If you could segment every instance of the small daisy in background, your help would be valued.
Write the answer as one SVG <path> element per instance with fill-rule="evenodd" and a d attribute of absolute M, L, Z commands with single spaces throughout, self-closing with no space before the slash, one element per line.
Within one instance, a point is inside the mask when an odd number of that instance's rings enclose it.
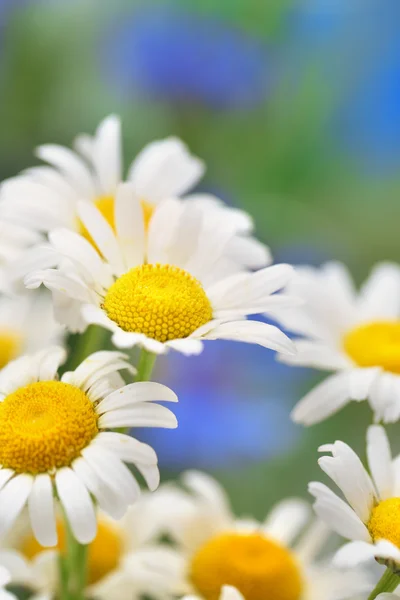
<path fill-rule="evenodd" d="M 114 204 L 121 182 L 124 182 L 120 118 L 111 114 L 101 122 L 94 136 L 83 134 L 77 136 L 74 143 L 74 150 L 55 144 L 41 145 L 36 151 L 37 156 L 49 165 L 31 168 L 2 183 L 0 191 L 0 210 L 10 221 L 41 233 L 48 233 L 57 228 L 63 227 L 81 234 L 93 241 L 79 215 L 78 202 L 84 201 L 97 207 L 110 226 L 115 229 Z M 259 268 L 272 262 L 268 248 L 252 237 L 253 221 L 246 212 L 229 207 L 217 198 L 209 194 L 196 194 L 184 197 L 185 193 L 196 185 L 204 173 L 205 167 L 203 161 L 191 155 L 183 142 L 174 136 L 149 143 L 137 156 L 128 169 L 127 180 L 131 183 L 135 199 L 139 201 L 146 229 L 164 200 L 172 198 L 181 198 L 184 204 L 189 203 L 197 208 L 212 222 L 222 222 L 237 235 L 231 239 L 225 260 L 235 263 L 242 259 L 244 267 Z M 28 257 L 31 266 L 53 266 L 55 257 L 44 248 L 36 248 Z M 24 267 L 19 263 L 8 273 L 12 281 L 18 281 Z"/>
<path fill-rule="evenodd" d="M 399 458 L 392 459 L 389 443 L 384 428 L 378 425 L 373 425 L 367 431 L 367 453 L 370 475 L 366 470 L 356 453 L 346 444 L 340 441 L 322 446 L 319 451 L 332 454 L 320 458 L 318 462 L 323 471 L 328 475 L 342 492 L 346 502 L 322 483 L 316 482 L 309 483 L 309 491 L 315 498 L 314 509 L 317 515 L 333 530 L 343 537 L 352 540 L 340 549 L 335 558 L 335 562 L 342 567 L 352 567 L 374 558 L 398 571 L 400 563 L 400 475 Z"/>
<path fill-rule="evenodd" d="M 304 397 L 297 405 L 292 414 L 294 421 L 307 425 L 319 422 L 335 413 L 352 400 L 368 400 L 374 413 L 376 421 L 395 422 L 400 418 L 400 266 L 387 263 L 377 265 L 361 288 L 357 293 L 347 268 L 338 263 L 328 263 L 320 268 L 305 267 L 297 269 L 286 291 L 302 299 L 303 304 L 291 309 L 278 310 L 274 316 L 287 329 L 303 337 L 295 342 L 297 351 L 296 355 L 280 357 L 285 362 L 292 365 L 306 366 L 334 372 Z"/>
<path fill-rule="evenodd" d="M 184 491 L 173 484 L 166 485 L 157 492 L 163 499 L 163 509 L 168 517 L 165 521 L 166 531 L 175 543 L 181 555 L 182 565 L 180 575 L 175 584 L 177 594 L 188 593 L 187 600 L 257 600 L 270 597 L 279 600 L 334 600 L 349 598 L 370 588 L 371 582 L 366 574 L 356 569 L 351 571 L 339 571 L 331 566 L 329 558 L 320 558 L 328 539 L 328 529 L 319 522 L 310 520 L 311 509 L 305 501 L 294 499 L 284 500 L 272 509 L 263 523 L 248 518 L 238 519 L 232 514 L 227 497 L 218 483 L 205 473 L 191 471 L 184 474 L 183 481 L 188 491 Z"/>
<path fill-rule="evenodd" d="M 259 321 L 247 320 L 246 316 L 260 313 L 281 306 L 292 305 L 294 299 L 275 293 L 286 286 L 292 274 L 290 265 L 274 265 L 253 273 L 240 271 L 233 275 L 226 274 L 224 249 L 233 237 L 231 227 L 212 226 L 194 207 L 184 207 L 172 200 L 164 202 L 152 220 L 147 234 L 140 202 L 136 198 L 131 184 L 122 184 L 117 194 L 115 204 L 115 232 L 95 206 L 86 202 L 78 204 L 79 215 L 96 246 L 82 236 L 64 229 L 53 231 L 49 237 L 53 252 L 59 255 L 60 268 L 32 272 L 25 280 L 27 287 L 36 289 L 43 283 L 66 302 L 61 308 L 55 297 L 55 308 L 59 319 L 71 329 L 82 319 L 81 329 L 90 324 L 99 325 L 113 332 L 113 343 L 118 347 L 142 346 L 151 352 L 162 353 L 171 348 L 187 354 L 198 354 L 202 349 L 202 339 L 225 339 L 254 343 L 283 352 L 293 352 L 293 344 L 277 327 Z"/>
<path fill-rule="evenodd" d="M 88 546 L 88 564 L 86 596 L 106 600 L 139 600 L 144 594 L 164 600 L 167 596 L 171 578 L 171 572 L 176 572 L 180 565 L 180 558 L 169 545 L 157 542 L 161 529 L 157 507 L 158 501 L 153 494 L 144 493 L 137 503 L 129 508 L 123 518 L 117 521 L 99 510 L 97 514 L 98 527 L 96 537 Z M 40 545 L 32 534 L 29 524 L 29 516 L 25 511 L 17 521 L 14 528 L 2 542 L 0 553 L 0 564 L 9 569 L 12 574 L 12 581 L 31 590 L 35 598 L 52 598 L 59 588 L 59 574 L 58 570 L 59 550 L 64 552 L 66 544 L 65 526 L 60 514 L 57 515 L 58 544 L 56 549 L 45 549 Z"/>
<path fill-rule="evenodd" d="M 122 353 L 102 351 L 92 354 L 79 365 L 75 371 L 67 372 L 58 381 L 57 372 L 59 365 L 65 361 L 66 353 L 62 348 L 53 347 L 35 354 L 24 356 L 8 364 L 0 374 L 0 538 L 8 532 L 23 509 L 27 505 L 34 535 L 42 546 L 56 546 L 57 540 L 54 493 L 56 493 L 76 540 L 82 544 L 87 544 L 95 538 L 97 530 L 95 503 L 113 518 L 121 518 L 127 510 L 140 496 L 140 486 L 125 463 L 134 464 L 152 491 L 158 487 L 159 479 L 156 454 L 150 446 L 124 434 L 111 431 L 108 429 L 150 426 L 173 428 L 177 426 L 176 418 L 170 410 L 153 402 L 157 400 L 175 402 L 177 396 L 167 387 L 156 383 L 142 382 L 125 385 L 119 371 L 126 369 L 134 372 Z"/>
<path fill-rule="evenodd" d="M 35 352 L 55 344 L 61 344 L 65 337 L 65 328 L 56 322 L 53 315 L 53 303 L 50 295 L 39 293 L 29 293 L 22 296 L 0 296 L 0 369 L 19 356 Z"/>

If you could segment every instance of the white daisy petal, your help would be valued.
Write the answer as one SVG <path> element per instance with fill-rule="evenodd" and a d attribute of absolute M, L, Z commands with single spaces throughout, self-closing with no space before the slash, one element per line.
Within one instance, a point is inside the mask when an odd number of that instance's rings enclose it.
<path fill-rule="evenodd" d="M 0 536 L 4 536 L 14 523 L 16 519 L 24 507 L 27 501 L 33 485 L 33 477 L 26 474 L 20 474 L 11 479 L 0 492 Z"/>
<path fill-rule="evenodd" d="M 370 542 L 370 536 L 366 527 L 353 510 L 326 486 L 317 482 L 313 482 L 309 484 L 309 491 L 316 499 L 314 505 L 314 509 L 316 513 L 331 529 L 347 539 L 360 540 Z"/>
<path fill-rule="evenodd" d="M 140 463 L 144 465 L 157 465 L 157 456 L 152 447 L 128 435 L 114 432 L 101 432 L 93 442 L 93 444 L 100 443 L 104 447 L 116 453 L 119 458 L 125 462 L 136 464 L 136 463 Z"/>
<path fill-rule="evenodd" d="M 112 410 L 100 416 L 98 423 L 101 428 L 136 427 L 152 427 L 177 428 L 177 420 L 174 414 L 167 408 L 161 405 L 146 403 L 142 403 L 135 406 L 129 406 L 129 408 Z"/>
<path fill-rule="evenodd" d="M 77 204 L 77 209 L 79 217 L 95 242 L 101 253 L 110 264 L 116 274 L 122 274 L 124 270 L 123 258 L 114 233 L 110 225 L 96 207 L 90 203 L 81 201 Z"/>
<path fill-rule="evenodd" d="M 360 319 L 367 322 L 379 319 L 398 319 L 400 315 L 400 269 L 398 265 L 387 263 L 383 263 L 376 266 L 373 270 L 370 276 L 361 289 L 358 308 Z"/>
<path fill-rule="evenodd" d="M 84 484 L 89 491 L 96 499 L 100 508 L 110 515 L 115 519 L 121 519 L 125 513 L 127 508 L 127 502 L 118 495 L 104 480 L 100 478 L 92 467 L 83 457 L 76 459 L 72 465 L 72 468 L 78 477 Z"/>
<path fill-rule="evenodd" d="M 263 530 L 269 535 L 277 539 L 286 545 L 290 545 L 306 524 L 310 517 L 310 505 L 304 501 L 296 499 L 289 499 L 281 502 L 272 509 L 263 525 Z"/>
<path fill-rule="evenodd" d="M 125 265 L 127 270 L 143 263 L 145 259 L 145 230 L 143 210 L 139 200 L 132 185 L 128 183 L 119 184 L 116 194 L 115 203 L 115 220 L 119 246 L 124 259 Z"/>
<path fill-rule="evenodd" d="M 356 453 L 346 444 L 340 441 L 336 441 L 333 445 L 322 447 L 322 451 L 330 451 L 333 457 L 325 456 L 320 458 L 318 462 L 323 471 L 331 478 L 342 491 L 347 500 L 359 517 L 364 523 L 368 522 L 374 505 L 376 500 L 376 493 L 370 477 L 365 469 Z"/>
<path fill-rule="evenodd" d="M 43 160 L 57 167 L 71 182 L 76 189 L 85 197 L 92 197 L 96 192 L 90 172 L 83 161 L 73 152 L 67 148 L 61 146 L 50 144 L 37 147 L 36 155 Z"/>
<path fill-rule="evenodd" d="M 245 600 L 244 596 L 235 588 L 231 586 L 223 586 L 222 591 L 220 595 L 220 600 Z"/>
<path fill-rule="evenodd" d="M 317 423 L 334 414 L 344 406 L 350 402 L 349 389 L 350 376 L 348 372 L 340 372 L 329 377 L 323 381 L 301 399 L 292 412 L 291 416 L 294 421 L 306 425 L 311 425 Z"/>
<path fill-rule="evenodd" d="M 121 126 L 120 119 L 115 115 L 110 115 L 102 121 L 97 129 L 92 147 L 91 159 L 99 181 L 102 194 L 113 194 L 117 185 L 121 180 L 122 170 L 121 141 Z"/>
<path fill-rule="evenodd" d="M 280 330 L 276 327 L 262 322 L 242 320 L 243 321 L 234 321 L 220 324 L 203 336 L 203 339 L 223 339 L 258 344 L 264 347 L 286 353 L 295 353 L 295 348 L 293 342 Z"/>
<path fill-rule="evenodd" d="M 394 486 L 395 482 L 392 464 L 392 457 L 389 442 L 385 431 L 382 426 L 375 425 L 368 428 L 367 435 L 367 452 L 369 468 L 379 495 L 380 499 L 384 500 L 394 495 Z"/>
<path fill-rule="evenodd" d="M 335 555 L 334 560 L 334 564 L 342 568 L 353 568 L 361 563 L 365 562 L 374 558 L 375 556 L 375 548 L 373 544 L 362 541 L 353 541 L 343 546 Z"/>
<path fill-rule="evenodd" d="M 134 185 L 140 197 L 148 201 L 156 203 L 161 199 L 180 195 L 196 184 L 203 174 L 204 168 L 202 161 L 190 155 L 185 145 L 177 138 L 171 137 L 163 140 L 153 142 L 147 145 L 136 158 L 129 171 L 128 178 Z"/>
<path fill-rule="evenodd" d="M 128 504 L 135 502 L 138 498 L 140 494 L 140 489 L 135 479 L 127 467 L 111 452 L 105 447 L 100 447 L 100 444 L 92 444 L 81 452 L 83 456 L 99 477 L 115 491 Z"/>
<path fill-rule="evenodd" d="M 53 492 L 53 487 L 51 481 L 50 476 L 46 474 L 40 474 L 35 477 L 32 489 L 29 496 L 28 503 L 30 517 L 33 530 L 36 538 L 42 546 L 55 546 L 57 543 L 57 536 L 54 507 Z"/>
<path fill-rule="evenodd" d="M 93 503 L 87 489 L 79 478 L 72 469 L 65 467 L 56 472 L 55 481 L 58 495 L 65 511 L 68 520 L 74 535 L 81 544 L 88 544 L 96 537 L 97 525 Z"/>
<path fill-rule="evenodd" d="M 158 467 L 155 465 L 146 465 L 139 463 L 135 465 L 142 475 L 150 491 L 154 491 L 158 488 L 160 481 L 160 475 Z"/>
<path fill-rule="evenodd" d="M 96 410 L 100 414 L 113 410 L 129 407 L 138 403 L 155 401 L 156 400 L 160 401 L 177 402 L 178 400 L 177 396 L 171 389 L 164 385 L 154 382 L 137 382 L 126 385 L 121 389 L 111 394 L 99 403 Z"/>
<path fill-rule="evenodd" d="M 199 355 L 203 350 L 203 344 L 200 340 L 188 338 L 180 339 L 168 341 L 166 345 L 174 350 L 178 351 L 187 356 L 195 355 Z"/>

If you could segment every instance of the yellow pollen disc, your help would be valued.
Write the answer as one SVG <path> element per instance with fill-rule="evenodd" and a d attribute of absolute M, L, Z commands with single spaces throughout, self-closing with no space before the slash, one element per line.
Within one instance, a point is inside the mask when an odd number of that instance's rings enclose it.
<path fill-rule="evenodd" d="M 69 465 L 91 441 L 98 432 L 97 422 L 98 418 L 92 403 L 83 391 L 72 385 L 55 381 L 46 381 L 33 383 L 19 389 L 6 397 L 0 404 L 0 464 L 17 472 L 34 474 L 51 471 Z"/>
<path fill-rule="evenodd" d="M 256 533 L 251 534 L 229 533 L 217 536 L 204 544 L 195 555 L 192 560 L 189 574 L 191 582 L 199 593 L 207 600 L 219 600 L 222 585 L 230 585 L 236 587 L 242 594 L 246 600 L 299 600 L 302 594 L 303 586 L 301 574 L 296 562 L 290 551 L 276 542 Z"/>
<path fill-rule="evenodd" d="M 22 347 L 22 337 L 20 333 L 12 330 L 2 329 L 0 332 L 0 369 L 7 365 L 10 361 L 14 359 L 21 353 Z"/>
<path fill-rule="evenodd" d="M 123 544 L 120 533 L 112 523 L 100 518 L 98 524 L 97 535 L 93 542 L 89 545 L 88 554 L 88 583 L 93 585 L 117 568 L 123 553 Z M 22 543 L 22 552 L 28 559 L 32 559 L 45 549 L 37 542 L 34 536 L 31 536 Z M 58 520 L 57 525 L 58 541 L 57 548 L 62 552 L 66 549 L 66 540 L 64 524 Z"/>
<path fill-rule="evenodd" d="M 94 203 L 100 212 L 112 228 L 114 232 L 116 231 L 115 224 L 115 214 L 114 209 L 115 203 L 114 196 L 100 196 Z M 147 231 L 150 221 L 154 211 L 154 205 L 143 200 L 141 200 L 141 206 L 142 206 L 145 229 Z M 80 220 L 78 224 L 79 233 L 84 237 L 98 250 L 98 249 L 94 241 L 89 232 Z"/>
<path fill-rule="evenodd" d="M 132 269 L 115 281 L 108 291 L 104 301 L 103 307 L 109 318 L 116 322 L 124 331 L 144 334 L 148 337 L 163 342 L 174 339 L 185 338 L 212 318 L 212 307 L 199 281 L 185 271 L 175 266 L 154 264 L 147 264 Z"/>
<path fill-rule="evenodd" d="M 380 366 L 387 371 L 395 373 L 400 373 L 400 321 L 379 321 L 360 326 L 350 331 L 344 338 L 344 349 L 357 365 L 364 367 Z"/>
<path fill-rule="evenodd" d="M 371 517 L 368 523 L 368 530 L 373 540 L 376 541 L 383 539 L 391 542 L 400 549 L 400 498 L 395 497 L 383 501 L 373 508 Z"/>

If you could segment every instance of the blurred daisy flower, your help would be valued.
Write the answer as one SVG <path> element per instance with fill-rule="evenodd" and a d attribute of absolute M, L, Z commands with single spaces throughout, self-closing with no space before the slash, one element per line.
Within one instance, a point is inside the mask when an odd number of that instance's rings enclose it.
<path fill-rule="evenodd" d="M 314 509 L 317 514 L 330 528 L 351 541 L 340 549 L 336 555 L 335 560 L 338 565 L 352 567 L 374 558 L 389 565 L 397 570 L 400 563 L 400 510 L 399 465 L 398 458 L 392 459 L 388 440 L 384 428 L 375 424 L 367 430 L 367 453 L 370 476 L 357 455 L 348 445 L 340 441 L 322 446 L 319 451 L 331 454 L 320 458 L 318 462 L 323 471 L 329 476 L 341 491 L 347 502 L 338 496 L 322 483 L 316 482 L 309 483 L 309 491 L 315 498 Z"/>
<path fill-rule="evenodd" d="M 119 347 L 142 346 L 151 352 L 162 353 L 171 348 L 187 354 L 198 354 L 202 349 L 202 339 L 226 339 L 253 343 L 284 352 L 293 352 L 292 343 L 278 328 L 260 321 L 246 320 L 246 316 L 293 303 L 292 298 L 275 293 L 287 284 L 292 274 L 290 265 L 277 265 L 262 269 L 254 273 L 242 272 L 230 275 L 230 266 L 226 267 L 224 251 L 234 235 L 230 226 L 222 227 L 222 222 L 211 224 L 202 212 L 171 200 L 162 204 L 152 220 L 147 233 L 144 216 L 131 184 L 126 183 L 119 187 L 115 203 L 115 232 L 93 204 L 83 202 L 78 205 L 79 216 L 95 245 L 77 234 L 66 230 L 53 231 L 49 236 L 53 251 L 65 262 L 60 268 L 37 271 L 27 276 L 26 283 L 29 288 L 36 288 L 43 283 L 50 289 L 69 298 L 73 306 L 58 312 L 60 320 L 71 327 L 76 325 L 81 314 L 85 325 L 97 324 L 113 332 L 113 343 Z"/>
<path fill-rule="evenodd" d="M 335 372 L 304 397 L 293 411 L 293 420 L 308 425 L 319 422 L 336 412 L 352 400 L 360 401 L 368 398 L 377 420 L 396 422 L 400 416 L 400 267 L 387 263 L 377 265 L 358 293 L 346 268 L 339 263 L 328 263 L 320 268 L 299 268 L 286 291 L 304 300 L 304 305 L 282 311 L 276 311 L 275 316 L 287 329 L 304 337 L 296 341 L 297 354 L 289 357 L 283 355 L 281 359 L 289 364 L 307 366 Z"/>
<path fill-rule="evenodd" d="M 158 501 L 152 494 L 144 494 L 137 503 L 129 508 L 124 517 L 119 520 L 113 519 L 100 510 L 97 514 L 98 527 L 96 537 L 88 546 L 88 573 L 86 595 L 101 600 L 139 600 L 145 593 L 154 598 L 165 599 L 170 579 L 170 569 L 177 570 L 178 558 L 168 545 L 156 543 L 160 525 L 157 520 L 158 512 L 156 508 Z M 31 534 L 28 515 L 24 513 L 17 522 L 14 528 L 2 543 L 0 551 L 0 563 L 10 569 L 13 582 L 31 590 L 37 599 L 52 598 L 59 588 L 59 574 L 58 567 L 59 551 L 64 552 L 66 543 L 65 526 L 59 514 L 56 522 L 58 537 L 57 549 L 44 549 Z"/>
<path fill-rule="evenodd" d="M 326 544 L 328 536 L 327 530 L 320 522 L 313 522 L 306 527 L 310 517 L 310 506 L 301 500 L 293 499 L 284 500 L 272 509 L 262 524 L 249 518 L 237 519 L 232 513 L 226 495 L 217 482 L 203 473 L 191 471 L 185 473 L 183 480 L 188 493 L 171 484 L 158 492 L 163 495 L 165 513 L 169 517 L 166 523 L 166 530 L 175 542 L 182 561 L 181 571 L 176 582 L 177 593 L 189 593 L 191 599 L 219 600 L 255 600 L 272 597 L 276 600 L 336 600 L 353 597 L 357 593 L 368 589 L 370 583 L 364 573 L 357 570 L 345 572 L 332 568 L 328 559 L 315 560 Z"/>
<path fill-rule="evenodd" d="M 6 296 L 0 297 L 0 369 L 19 356 L 23 354 L 35 352 L 51 345 L 62 342 L 65 335 L 65 328 L 54 321 L 51 296 L 44 294 L 26 294 L 22 296 L 10 297 Z"/>
<path fill-rule="evenodd" d="M 36 152 L 38 157 L 47 162 L 49 166 L 33 167 L 2 183 L 0 190 L 0 208 L 4 217 L 20 226 L 45 234 L 61 226 L 80 234 L 93 241 L 79 215 L 78 205 L 81 200 L 95 206 L 115 231 L 115 205 L 123 175 L 123 167 L 120 119 L 113 114 L 101 122 L 94 136 L 83 134 L 76 138 L 73 150 L 54 144 L 40 146 Z M 129 167 L 127 178 L 132 187 L 132 211 L 136 211 L 135 204 L 139 201 L 146 231 L 165 199 L 181 197 L 198 182 L 205 170 L 203 162 L 190 154 L 183 142 L 176 138 L 172 137 L 149 143 L 138 155 Z M 235 234 L 226 250 L 226 262 L 242 262 L 244 267 L 259 268 L 268 264 L 271 260 L 269 249 L 249 235 L 253 228 L 252 220 L 245 212 L 224 205 L 220 200 L 209 194 L 197 194 L 181 198 L 183 203 L 189 202 L 205 215 L 211 223 L 222 221 L 230 226 Z M 54 266 L 55 255 L 44 246 L 29 252 L 26 257 L 30 268 Z M 25 259 L 18 269 L 14 263 L 8 275 L 13 281 L 24 275 L 29 268 Z"/>
<path fill-rule="evenodd" d="M 125 386 L 119 371 L 124 368 L 133 371 L 121 353 L 101 351 L 86 358 L 75 371 L 65 373 L 59 381 L 56 371 L 67 355 L 62 348 L 53 347 L 35 354 L 24 356 L 8 364 L 0 374 L 0 537 L 9 530 L 26 504 L 29 508 L 30 519 L 35 537 L 43 546 L 54 546 L 57 542 L 54 495 L 55 491 L 62 505 L 74 536 L 83 545 L 95 539 L 97 528 L 94 501 L 114 518 L 120 518 L 140 494 L 139 485 L 125 463 L 134 464 L 145 479 L 150 489 L 154 490 L 160 482 L 156 454 L 152 448 L 124 434 L 107 431 L 111 428 L 141 426 L 176 427 L 176 418 L 166 407 L 153 403 L 154 399 L 176 402 L 176 396 L 169 388 L 155 383 L 135 383 Z"/>
<path fill-rule="evenodd" d="M 107 65 L 108 73 L 114 84 L 135 95 L 141 94 L 156 100 L 169 101 L 180 104 L 186 103 L 203 105 L 217 110 L 248 109 L 265 100 L 269 90 L 269 59 L 265 46 L 257 39 L 225 22 L 187 11 L 154 6 L 149 9 L 135 11 L 131 18 L 125 18 L 123 23 L 113 24 L 109 34 L 109 43 L 102 42 L 102 66 Z"/>

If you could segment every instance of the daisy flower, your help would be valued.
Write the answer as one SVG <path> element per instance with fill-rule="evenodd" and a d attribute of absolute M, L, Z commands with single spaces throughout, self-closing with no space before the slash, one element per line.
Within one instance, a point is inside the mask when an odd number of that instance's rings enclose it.
<path fill-rule="evenodd" d="M 136 504 L 130 507 L 124 517 L 118 521 L 111 518 L 101 510 L 97 512 L 98 527 L 96 537 L 88 546 L 88 560 L 87 585 L 85 596 L 102 600 L 140 600 L 144 593 L 155 598 L 166 598 L 171 572 L 176 571 L 179 558 L 171 547 L 154 541 L 160 532 L 152 494 L 144 494 Z M 58 549 L 44 549 L 31 533 L 28 515 L 23 514 L 7 537 L 0 552 L 0 563 L 8 568 L 12 574 L 13 581 L 30 589 L 41 598 L 53 598 L 59 588 L 58 551 L 63 551 L 65 544 L 65 527 L 62 519 L 57 517 Z"/>
<path fill-rule="evenodd" d="M 334 372 L 303 398 L 295 408 L 292 415 L 295 421 L 308 425 L 319 422 L 336 412 L 352 400 L 360 401 L 368 399 L 377 421 L 394 422 L 400 418 L 400 266 L 385 263 L 377 265 L 358 293 L 346 268 L 339 263 L 329 263 L 319 269 L 311 268 L 299 269 L 289 285 L 288 292 L 302 298 L 304 304 L 294 308 L 276 312 L 275 316 L 286 328 L 303 336 L 296 343 L 297 355 L 281 358 L 284 362 L 295 365 L 307 366 Z"/>
<path fill-rule="evenodd" d="M 6 296 L 0 297 L 0 369 L 20 355 L 35 352 L 54 344 L 58 344 L 63 341 L 65 329 L 56 322 L 53 316 L 53 309 L 51 297 L 47 294 L 30 293 L 22 296 L 12 297 Z"/>
<path fill-rule="evenodd" d="M 123 184 L 117 193 L 115 207 L 115 233 L 94 205 L 80 202 L 78 209 L 80 218 L 94 241 L 96 248 L 82 236 L 66 230 L 54 230 L 49 237 L 54 252 L 59 254 L 60 268 L 36 271 L 27 276 L 25 281 L 28 288 L 35 288 L 43 283 L 65 301 L 61 308 L 55 298 L 57 317 L 71 328 L 76 327 L 77 315 L 83 316 L 84 325 L 97 324 L 113 332 L 113 343 L 119 347 L 129 347 L 138 344 L 155 353 L 161 353 L 170 348 L 189 354 L 200 353 L 203 339 L 226 339 L 255 343 L 284 352 L 292 352 L 292 342 L 276 327 L 262 322 L 246 320 L 246 316 L 291 303 L 291 299 L 274 293 L 286 285 L 292 273 L 290 265 L 275 265 L 254 273 L 242 272 L 229 276 L 224 276 L 224 249 L 232 238 L 231 227 L 211 226 L 194 208 L 183 208 L 173 200 L 163 203 L 152 221 L 146 239 L 145 224 L 139 202 L 135 197 L 131 184 Z"/>
<path fill-rule="evenodd" d="M 167 531 L 175 542 L 182 558 L 180 578 L 176 582 L 176 593 L 188 593 L 187 600 L 258 600 L 263 597 L 278 600 L 336 600 L 350 597 L 369 588 L 371 582 L 359 571 L 343 572 L 332 568 L 328 560 L 315 561 L 327 541 L 327 529 L 320 523 L 315 521 L 306 527 L 311 512 L 308 504 L 300 500 L 288 499 L 278 504 L 267 516 L 263 524 L 250 519 L 236 519 L 232 513 L 226 495 L 217 482 L 207 475 L 193 471 L 184 474 L 184 482 L 188 489 L 188 494 L 173 486 L 160 491 L 164 496 L 164 510 L 169 515 L 166 524 Z"/>
<path fill-rule="evenodd" d="M 95 503 L 113 518 L 120 518 L 140 494 L 139 485 L 125 463 L 134 464 L 152 490 L 158 486 L 159 478 L 156 455 L 152 448 L 124 434 L 107 431 L 111 428 L 141 426 L 176 427 L 176 418 L 166 407 L 153 403 L 154 399 L 165 401 L 176 401 L 176 395 L 168 388 L 159 384 L 144 382 L 125 385 L 118 371 L 131 368 L 121 353 L 101 351 L 91 355 L 74 371 L 65 373 L 58 381 L 57 369 L 67 356 L 62 348 L 53 347 L 35 354 L 24 356 L 8 364 L 0 373 L 0 538 L 9 530 L 24 507 L 28 506 L 31 525 L 36 538 L 43 546 L 55 546 L 57 541 L 54 494 L 56 494 L 69 521 L 73 534 L 80 543 L 87 544 L 95 538 L 97 527 L 95 512 Z"/>
<path fill-rule="evenodd" d="M 120 183 L 124 180 L 120 120 L 116 115 L 110 115 L 101 122 L 94 136 L 79 135 L 74 142 L 74 150 L 54 144 L 41 145 L 36 151 L 37 156 L 49 165 L 33 167 L 2 183 L 0 195 L 2 210 L 6 217 L 17 223 L 40 232 L 49 232 L 61 226 L 82 234 L 91 239 L 77 212 L 78 202 L 82 200 L 95 205 L 113 228 L 115 196 Z M 205 171 L 204 162 L 190 154 L 184 143 L 174 136 L 148 144 L 139 154 L 129 168 L 127 178 L 131 183 L 147 226 L 164 200 L 173 197 L 180 197 L 196 184 Z M 238 235 L 231 240 L 227 252 L 226 261 L 235 263 L 239 260 L 248 268 L 259 268 L 269 263 L 271 259 L 268 249 L 249 235 L 254 227 L 252 221 L 245 211 L 229 208 L 212 195 L 197 194 L 184 198 L 184 203 L 189 202 L 198 208 L 212 221 L 224 220 Z M 40 265 L 49 265 L 52 259 L 43 249 L 30 256 L 30 260 Z"/>
<path fill-rule="evenodd" d="M 315 498 L 314 509 L 316 513 L 330 528 L 351 541 L 339 550 L 335 559 L 338 565 L 351 567 L 373 558 L 398 569 L 400 564 L 400 496 L 399 459 L 392 459 L 388 440 L 384 428 L 378 425 L 369 426 L 367 434 L 367 455 L 370 474 L 365 469 L 356 453 L 346 444 L 340 441 L 322 446 L 319 450 L 331 454 L 321 457 L 318 462 L 323 471 L 330 477 L 341 491 L 347 503 L 324 484 L 316 482 L 309 483 L 309 491 Z"/>

